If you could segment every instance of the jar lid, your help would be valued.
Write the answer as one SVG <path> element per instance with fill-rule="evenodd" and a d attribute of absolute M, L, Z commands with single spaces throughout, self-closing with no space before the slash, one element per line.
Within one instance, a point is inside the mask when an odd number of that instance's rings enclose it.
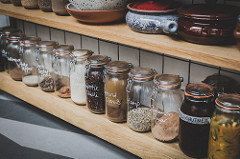
<path fill-rule="evenodd" d="M 20 40 L 24 38 L 25 34 L 21 32 L 15 32 L 11 34 L 10 33 L 8 40 L 12 41 L 16 41 Z"/>
<path fill-rule="evenodd" d="M 163 88 L 180 88 L 182 80 L 179 76 L 180 75 L 166 74 L 163 74 L 155 76 L 154 81 L 155 84 Z"/>
<path fill-rule="evenodd" d="M 22 41 L 23 41 L 23 45 L 32 45 L 37 44 L 40 40 L 41 42 L 41 38 L 39 37 L 31 36 L 27 36 L 29 37 L 24 37 Z"/>
<path fill-rule="evenodd" d="M 195 4 L 193 5 L 186 5 L 178 9 L 178 13 L 182 16 L 186 17 L 187 18 L 202 20 L 228 20 L 235 19 L 240 12 L 239 7 L 232 6 L 228 5 L 220 4 L 211 5 L 201 4 Z"/>
<path fill-rule="evenodd" d="M 240 111 L 240 95 L 234 94 L 222 94 L 224 95 L 220 95 L 215 101 L 217 106 L 224 109 L 231 110 L 235 110 Z"/>
<path fill-rule="evenodd" d="M 87 62 L 87 64 L 92 65 L 103 65 L 107 64 L 110 60 L 108 56 L 100 55 L 95 55 L 88 57 Z"/>
<path fill-rule="evenodd" d="M 185 91 L 185 95 L 188 96 L 195 98 L 208 98 L 213 96 L 214 94 L 213 88 L 205 84 L 190 84 L 188 85 L 187 86 Z"/>
<path fill-rule="evenodd" d="M 153 69 L 149 68 L 138 67 L 131 69 L 131 70 L 129 74 L 130 77 L 134 79 L 141 79 L 139 80 L 144 79 L 148 79 L 153 78 L 156 74 L 156 73 Z"/>
<path fill-rule="evenodd" d="M 8 36 L 13 33 L 17 32 L 21 32 L 21 33 L 23 32 L 19 29 L 14 28 L 10 27 L 4 27 L 2 31 L 2 34 L 6 36 Z"/>
<path fill-rule="evenodd" d="M 93 51 L 85 49 L 77 49 L 72 51 L 72 55 L 76 58 L 85 59 L 92 55 L 93 53 Z"/>
<path fill-rule="evenodd" d="M 38 41 L 37 47 L 41 49 L 53 49 L 57 44 L 58 46 L 58 43 L 54 41 L 40 41 L 39 43 Z"/>
<path fill-rule="evenodd" d="M 63 54 L 68 54 L 72 52 L 73 49 L 74 51 L 74 46 L 72 45 L 59 45 L 55 47 L 55 53 L 56 55 Z"/>
<path fill-rule="evenodd" d="M 106 69 L 108 70 L 106 71 L 118 73 L 124 72 L 128 72 L 131 68 L 132 67 L 131 64 L 128 63 L 124 61 L 113 61 L 108 63 Z"/>

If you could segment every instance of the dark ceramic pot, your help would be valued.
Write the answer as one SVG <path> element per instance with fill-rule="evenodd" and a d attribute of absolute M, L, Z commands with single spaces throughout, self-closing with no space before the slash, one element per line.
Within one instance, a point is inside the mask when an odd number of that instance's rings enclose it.
<path fill-rule="evenodd" d="M 240 14 L 238 17 L 238 21 L 236 27 L 236 29 L 234 31 L 234 36 L 236 39 L 237 45 L 240 50 Z"/>

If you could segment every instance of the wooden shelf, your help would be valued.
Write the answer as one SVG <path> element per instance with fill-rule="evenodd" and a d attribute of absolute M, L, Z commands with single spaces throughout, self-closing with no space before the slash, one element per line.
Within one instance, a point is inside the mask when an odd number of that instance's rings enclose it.
<path fill-rule="evenodd" d="M 51 27 L 85 35 L 106 40 L 135 47 L 155 52 L 178 57 L 186 59 L 226 68 L 235 70 L 240 71 L 240 52 L 235 45 L 229 46 L 208 46 L 193 44 L 179 40 L 177 40 L 165 35 L 155 34 L 146 34 L 138 33 L 133 31 L 124 23 L 105 25 L 89 25 L 77 22 L 73 17 L 69 16 L 58 16 L 54 13 L 44 12 L 38 9 L 29 10 L 22 7 L 16 7 L 11 4 L 0 4 L 0 14 L 6 15 L 12 17 Z"/>
<path fill-rule="evenodd" d="M 10 76 L 7 73 L 3 72 L 0 75 L 0 89 L 13 95 L 33 105 L 38 108 L 43 110 L 65 121 L 72 124 L 105 140 L 117 146 L 138 156 L 142 158 L 152 158 L 171 159 L 176 158 L 180 159 L 184 159 L 189 158 L 183 154 L 179 148 L 178 143 L 163 143 L 156 140 L 152 137 L 151 133 L 138 133 L 133 131 L 129 129 L 126 123 L 119 124 L 109 121 L 104 115 L 99 115 L 91 113 L 86 106 L 79 106 L 75 104 L 69 99 L 65 99 L 57 97 L 54 93 L 49 93 L 43 92 L 40 88 L 36 87 L 28 87 L 22 82 L 12 80 Z"/>

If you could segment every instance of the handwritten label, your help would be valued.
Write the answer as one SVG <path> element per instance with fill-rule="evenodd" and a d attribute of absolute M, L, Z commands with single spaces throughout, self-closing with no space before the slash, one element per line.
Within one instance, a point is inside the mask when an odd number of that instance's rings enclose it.
<path fill-rule="evenodd" d="M 128 98 L 129 105 L 135 106 L 136 107 L 140 106 L 140 102 L 135 102 L 130 100 L 130 98 Z"/>
<path fill-rule="evenodd" d="M 99 97 L 98 94 L 99 88 L 95 85 L 86 85 L 87 93 L 87 95 L 93 97 L 98 98 Z"/>
<path fill-rule="evenodd" d="M 105 94 L 106 102 L 109 104 L 113 104 L 119 106 L 122 104 L 118 98 L 117 97 L 116 91 L 115 93 L 110 93 L 106 91 L 105 90 Z"/>
<path fill-rule="evenodd" d="M 11 62 L 15 62 L 15 63 L 19 69 L 21 66 L 21 59 L 17 59 L 10 57 L 8 57 L 8 61 Z"/>
<path fill-rule="evenodd" d="M 45 67 L 41 65 L 38 65 L 37 67 L 39 75 L 40 73 L 42 77 L 50 77 L 51 76 L 49 71 L 45 69 Z"/>
<path fill-rule="evenodd" d="M 3 57 L 7 57 L 7 53 L 3 48 L 1 52 L 2 56 Z"/>
<path fill-rule="evenodd" d="M 210 122 L 210 117 L 196 117 L 190 116 L 186 114 L 184 114 L 184 113 L 180 111 L 180 119 L 188 123 L 199 125 L 203 125 L 211 123 Z"/>
<path fill-rule="evenodd" d="M 28 64 L 27 64 L 23 62 L 21 62 L 21 67 L 23 72 L 29 72 L 33 70 L 33 67 L 29 67 Z"/>

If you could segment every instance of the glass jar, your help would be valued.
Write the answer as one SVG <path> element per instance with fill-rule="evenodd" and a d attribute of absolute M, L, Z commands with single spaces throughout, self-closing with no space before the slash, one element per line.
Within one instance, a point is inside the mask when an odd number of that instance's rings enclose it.
<path fill-rule="evenodd" d="M 21 0 L 10 0 L 13 5 L 16 6 L 21 6 Z"/>
<path fill-rule="evenodd" d="M 86 105 L 86 85 L 85 81 L 86 67 L 86 62 L 87 58 L 93 54 L 93 52 L 89 50 L 78 49 L 72 51 L 70 69 L 70 82 L 71 98 L 74 103 L 81 105 Z"/>
<path fill-rule="evenodd" d="M 204 84 L 190 84 L 186 87 L 185 94 L 185 98 L 181 107 L 180 112 L 180 116 L 179 139 L 179 145 L 181 149 L 186 155 L 191 157 L 198 158 L 207 157 L 208 146 L 209 134 L 210 122 L 210 118 L 212 115 L 215 108 L 214 106 L 213 97 L 214 93 L 213 88 L 209 86 Z"/>
<path fill-rule="evenodd" d="M 21 0 L 21 3 L 24 8 L 29 9 L 35 9 L 39 8 L 38 4 L 38 0 Z"/>
<path fill-rule="evenodd" d="M 38 0 L 38 5 L 41 10 L 47 12 L 52 12 L 52 0 Z"/>
<path fill-rule="evenodd" d="M 37 43 L 41 40 L 39 37 L 30 36 L 32 37 L 25 37 L 22 41 L 22 55 L 21 59 L 22 63 L 21 65 L 22 71 L 22 81 L 28 86 L 38 86 L 38 80 L 37 69 L 36 52 L 36 47 Z"/>
<path fill-rule="evenodd" d="M 21 41 L 25 34 L 18 32 L 11 34 L 8 39 L 8 44 L 6 48 L 6 49 L 8 56 L 8 63 L 9 73 L 12 79 L 19 81 L 23 80 L 22 79 L 21 62 L 21 51 L 20 47 Z"/>
<path fill-rule="evenodd" d="M 128 74 L 132 66 L 128 63 L 123 61 L 112 61 L 114 62 L 109 62 L 107 66 L 107 74 L 105 83 L 105 87 L 106 107 L 106 113 L 109 120 L 115 122 L 125 122 L 127 119 L 127 94 L 126 90 L 128 82 Z"/>
<path fill-rule="evenodd" d="M 40 41 L 37 46 L 38 50 L 37 51 L 37 56 L 38 68 L 37 66 L 38 72 L 38 80 L 40 87 L 43 91 L 49 92 L 53 92 L 54 90 L 54 86 L 53 69 L 52 65 L 53 59 L 53 51 L 56 46 L 56 42 L 52 41 Z"/>
<path fill-rule="evenodd" d="M 210 130 L 209 138 L 208 157 L 210 159 L 239 159 L 240 157 L 240 95 L 232 94 L 223 94 L 216 99 L 216 111 L 215 109 L 212 119 L 211 117 Z"/>
<path fill-rule="evenodd" d="M 151 118 L 152 114 L 151 107 L 151 102 L 153 89 L 153 80 L 154 76 L 156 73 L 153 69 L 147 68 L 141 68 L 137 67 L 132 69 L 129 74 L 129 81 L 127 87 L 127 102 L 128 106 L 127 121 L 128 126 L 133 130 L 139 132 L 143 132 L 150 131 L 151 129 Z"/>
<path fill-rule="evenodd" d="M 73 49 L 73 46 L 71 45 L 60 45 L 56 47 L 54 51 L 54 58 L 53 63 L 54 75 L 55 91 L 58 96 L 64 98 L 70 98 L 71 95 L 70 90 L 69 76 L 70 66 L 70 55 Z"/>
<path fill-rule="evenodd" d="M 87 65 L 86 78 L 85 76 L 86 81 L 86 85 L 87 103 L 88 107 L 91 112 L 96 113 L 105 113 L 105 96 L 104 91 L 105 71 L 105 67 L 107 63 L 108 63 L 110 59 L 106 56 L 102 55 L 94 55 L 87 58 Z"/>
<path fill-rule="evenodd" d="M 65 7 L 69 2 L 69 0 L 52 0 L 52 8 L 53 12 L 54 12 L 58 15 L 69 15 L 65 8 Z"/>
<path fill-rule="evenodd" d="M 157 139 L 161 141 L 167 142 L 176 140 L 179 134 L 179 110 L 183 100 L 183 94 L 181 90 L 180 90 L 182 79 L 177 75 L 167 74 L 163 74 L 161 75 L 157 75 L 154 80 L 154 89 L 152 99 L 152 135 Z"/>

